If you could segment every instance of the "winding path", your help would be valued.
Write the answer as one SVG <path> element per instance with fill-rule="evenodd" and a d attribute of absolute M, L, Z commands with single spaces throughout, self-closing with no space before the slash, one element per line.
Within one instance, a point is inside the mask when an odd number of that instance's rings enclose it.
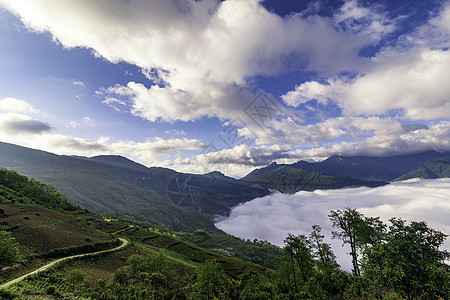
<path fill-rule="evenodd" d="M 89 256 L 103 253 L 116 251 L 121 249 L 125 247 L 128 243 L 128 240 L 127 240 L 123 238 L 119 238 L 119 239 L 122 243 L 121 245 L 115 248 L 111 249 L 94 252 L 70 256 L 58 259 L 47 264 L 33 271 L 22 276 L 0 285 L 0 288 L 4 288 L 21 281 L 27 277 L 31 275 L 35 274 L 48 269 L 49 268 L 62 261 L 71 259 L 81 257 Z"/>

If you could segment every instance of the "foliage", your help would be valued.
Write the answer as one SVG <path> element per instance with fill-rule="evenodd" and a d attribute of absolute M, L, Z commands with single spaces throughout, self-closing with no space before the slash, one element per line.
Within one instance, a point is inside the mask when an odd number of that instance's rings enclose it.
<path fill-rule="evenodd" d="M 449 299 L 450 267 L 445 263 L 450 256 L 448 252 L 439 249 L 447 236 L 441 232 L 429 228 L 424 221 L 407 223 L 401 219 L 391 219 L 389 228 L 377 218 L 367 217 L 355 209 L 347 209 L 330 212 L 330 219 L 336 230 L 334 236 L 346 243 L 354 243 L 352 248 L 357 254 L 357 265 L 359 272 L 348 273 L 340 270 L 330 245 L 324 242 L 325 238 L 319 226 L 313 225 L 310 235 L 289 235 L 285 240 L 285 246 L 278 259 L 276 271 L 267 270 L 247 262 L 208 251 L 181 240 L 171 232 L 162 233 L 156 229 L 149 230 L 136 226 L 125 227 L 125 223 L 100 223 L 90 219 L 86 223 L 109 232 L 120 231 L 119 235 L 128 236 L 132 242 L 130 247 L 111 256 L 107 254 L 65 262 L 45 271 L 31 276 L 14 286 L 14 290 L 0 290 L 0 297 L 7 299 L 20 299 L 26 297 L 60 299 L 302 299 L 440 299 Z M 224 235 L 211 235 L 202 229 L 190 234 L 178 234 L 195 244 L 207 246 L 211 249 L 226 249 L 244 244 L 247 257 L 255 250 L 260 259 L 271 256 L 271 245 L 261 241 L 240 241 Z M 53 230 L 59 227 L 56 215 L 49 215 L 45 222 L 39 221 L 41 230 Z M 96 259 L 108 265 L 109 277 L 96 276 Z M 28 223 L 36 219 L 37 214 L 17 208 L 31 217 Z M 47 216 L 46 209 L 36 208 L 41 218 Z M 9 204 L 5 210 L 11 215 L 13 205 Z M 75 248 L 66 248 L 70 252 Z M 23 214 L 19 219 L 23 222 Z"/>
<path fill-rule="evenodd" d="M 383 237 L 385 229 L 385 225 L 377 218 L 367 218 L 355 209 L 347 208 L 343 210 L 331 211 L 329 217 L 333 227 L 339 230 L 332 232 L 334 238 L 340 239 L 345 244 L 349 244 L 351 251 L 349 253 L 352 259 L 352 264 L 353 268 L 352 271 L 355 276 L 361 276 L 360 268 L 359 257 L 363 252 L 368 247 L 377 243 L 380 242 Z"/>
<path fill-rule="evenodd" d="M 321 233 L 321 227 L 317 225 L 313 225 L 312 228 L 313 229 L 309 237 L 312 248 L 314 252 L 314 256 L 318 259 L 318 266 L 319 270 L 323 272 L 328 277 L 332 272 L 340 267 L 336 260 L 336 257 L 332 251 L 331 246 L 328 244 L 323 242 L 324 237 Z"/>
<path fill-rule="evenodd" d="M 3 230 L 1 230 L 0 233 L 0 272 L 3 267 L 4 267 L 12 265 L 19 260 L 19 248 L 17 243 L 15 243 L 15 239 L 12 237 L 10 233 Z"/>
<path fill-rule="evenodd" d="M 282 250 L 278 247 L 271 244 L 269 242 L 255 239 L 253 241 L 249 240 L 243 240 L 233 236 L 229 235 L 210 234 L 203 230 L 199 229 L 192 233 L 176 233 L 177 236 L 186 241 L 194 244 L 202 248 L 222 254 L 239 258 L 265 267 L 274 270 L 278 268 L 278 258 L 282 256 Z"/>
<path fill-rule="evenodd" d="M 77 269 L 72 269 L 74 270 L 69 271 L 67 275 L 66 280 L 72 287 L 72 291 L 74 291 L 76 286 L 77 285 L 83 282 L 87 279 L 87 274 L 81 270 Z"/>
<path fill-rule="evenodd" d="M 74 211 L 76 208 L 68 202 L 67 198 L 57 191 L 53 185 L 47 184 L 42 184 L 34 179 L 33 178 L 29 179 L 28 177 L 20 175 L 15 171 L 9 170 L 4 168 L 0 168 L 0 186 L 8 188 L 24 196 L 32 203 L 38 204 L 48 208 L 59 210 Z"/>
<path fill-rule="evenodd" d="M 449 266 L 445 264 L 445 260 L 450 258 L 450 253 L 444 250 L 439 250 L 447 236 L 439 231 L 429 228 L 425 222 L 411 222 L 408 226 L 405 220 L 393 218 L 385 241 L 373 247 L 368 251 L 364 268 L 367 276 L 373 280 L 377 284 L 392 288 L 408 299 L 423 298 L 436 298 L 440 297 L 446 299 L 450 296 L 450 270 Z"/>
<path fill-rule="evenodd" d="M 195 276 L 195 280 L 192 286 L 193 292 L 192 299 L 204 299 L 208 300 L 217 299 L 230 299 L 232 294 L 232 290 L 230 287 L 231 283 L 225 275 L 224 271 L 218 262 L 214 260 L 210 260 L 200 266 L 197 270 Z"/>
<path fill-rule="evenodd" d="M 89 253 L 103 250 L 112 248 L 116 246 L 120 245 L 120 241 L 118 239 L 114 239 L 109 241 L 99 243 L 74 246 L 67 247 L 63 248 L 55 248 L 47 253 L 42 255 L 42 257 L 47 258 L 55 258 L 68 256 L 78 254 Z"/>

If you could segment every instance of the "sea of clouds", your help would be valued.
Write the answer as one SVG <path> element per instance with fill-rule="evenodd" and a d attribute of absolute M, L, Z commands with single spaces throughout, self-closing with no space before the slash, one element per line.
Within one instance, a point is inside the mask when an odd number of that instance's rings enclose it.
<path fill-rule="evenodd" d="M 341 267 L 346 270 L 350 270 L 351 263 L 347 248 L 342 246 L 340 241 L 331 239 L 332 227 L 328 217 L 330 210 L 344 209 L 348 207 L 355 208 L 366 216 L 371 217 L 380 217 L 386 224 L 393 217 L 397 217 L 411 221 L 426 221 L 429 227 L 450 234 L 450 179 L 425 180 L 412 180 L 393 183 L 386 186 L 375 188 L 358 187 L 335 190 L 319 190 L 312 192 L 301 191 L 293 195 L 287 195 L 276 192 L 240 205 L 232 209 L 229 217 L 217 221 L 216 226 L 227 233 L 246 239 L 252 239 L 266 240 L 278 246 L 284 246 L 284 240 L 289 233 L 308 235 L 311 231 L 311 226 L 317 224 L 321 226 L 326 242 L 330 243 Z M 450 237 L 444 245 L 444 249 L 450 250 Z"/>

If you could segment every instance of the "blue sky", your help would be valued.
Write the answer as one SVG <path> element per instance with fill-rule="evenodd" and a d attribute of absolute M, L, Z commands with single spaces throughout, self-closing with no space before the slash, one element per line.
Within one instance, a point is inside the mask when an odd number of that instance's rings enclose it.
<path fill-rule="evenodd" d="M 228 175 L 238 177 L 273 161 L 289 163 L 301 160 L 320 160 L 334 154 L 383 156 L 431 150 L 450 151 L 450 1 L 346 1 L 230 0 L 221 1 L 165 0 L 96 0 L 60 1 L 52 0 L 0 1 L 0 140 L 56 153 L 80 155 L 120 154 L 149 166 L 163 166 L 186 172 L 203 173 L 217 169 Z"/>

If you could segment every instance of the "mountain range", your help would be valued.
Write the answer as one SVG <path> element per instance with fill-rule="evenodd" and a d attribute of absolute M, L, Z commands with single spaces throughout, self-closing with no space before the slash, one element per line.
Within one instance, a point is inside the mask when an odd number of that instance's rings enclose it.
<path fill-rule="evenodd" d="M 105 155 L 90 157 L 58 155 L 42 151 L 0 142 L 0 166 L 18 171 L 19 173 L 56 186 L 75 205 L 109 216 L 120 216 L 161 226 L 166 226 L 177 231 L 192 231 L 200 227 L 212 233 L 216 230 L 212 220 L 215 215 L 227 215 L 232 207 L 250 200 L 270 194 L 272 188 L 284 193 L 294 193 L 301 190 L 332 189 L 355 186 L 365 186 L 374 187 L 386 184 L 390 181 L 407 179 L 415 177 L 430 178 L 448 177 L 450 154 L 431 151 L 415 154 L 390 157 L 371 157 L 361 156 L 355 157 L 333 156 L 321 162 L 313 163 L 302 161 L 289 165 L 273 163 L 263 168 L 257 169 L 239 180 L 226 176 L 219 172 L 213 172 L 206 174 L 188 174 L 161 167 L 147 167 L 123 157 L 115 155 Z"/>

